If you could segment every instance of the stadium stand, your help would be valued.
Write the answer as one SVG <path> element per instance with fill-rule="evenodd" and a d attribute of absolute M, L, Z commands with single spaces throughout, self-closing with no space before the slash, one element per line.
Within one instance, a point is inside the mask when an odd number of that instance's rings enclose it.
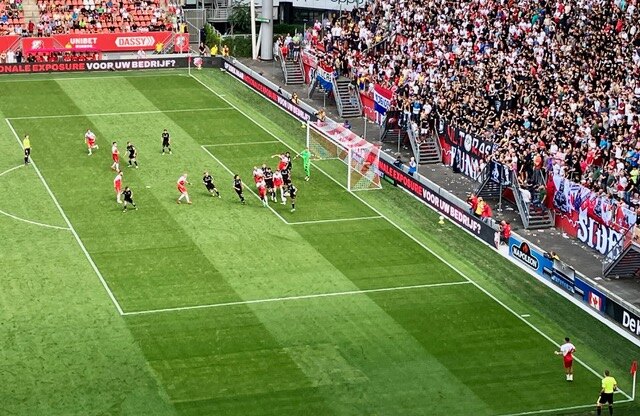
<path fill-rule="evenodd" d="M 22 3 L 22 0 L 0 0 L 0 35 L 22 35 L 25 27 L 24 15 Z"/>
<path fill-rule="evenodd" d="M 403 110 L 405 118 L 420 119 L 425 127 L 437 117 L 494 143 L 493 157 L 515 169 L 522 184 L 540 182 L 546 173 L 563 176 L 594 190 L 636 206 L 640 206 L 640 14 L 634 0 L 594 1 L 575 0 L 499 2 L 489 0 L 455 1 L 376 0 L 365 8 L 339 14 L 308 29 L 305 38 L 316 51 L 327 54 L 325 62 L 332 61 L 338 72 L 348 74 L 365 92 L 377 83 L 394 90 L 393 108 Z"/>
<path fill-rule="evenodd" d="M 35 27 L 35 36 L 47 36 L 60 33 L 103 33 L 126 32 L 164 31 L 176 30 L 183 16 L 181 7 L 174 3 L 167 3 L 156 0 L 125 0 L 121 2 L 85 0 L 38 0 L 37 4 L 40 15 L 39 20 Z"/>

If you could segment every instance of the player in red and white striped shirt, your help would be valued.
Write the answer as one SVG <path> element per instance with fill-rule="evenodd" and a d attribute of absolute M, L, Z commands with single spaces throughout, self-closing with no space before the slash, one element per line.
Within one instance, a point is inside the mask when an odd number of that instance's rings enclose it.
<path fill-rule="evenodd" d="M 113 181 L 114 185 L 114 189 L 116 194 L 116 199 L 118 204 L 121 204 L 121 199 L 122 191 L 121 193 L 122 185 L 122 175 L 123 177 L 122 171 L 118 171 L 116 176 Z"/>
<path fill-rule="evenodd" d="M 187 203 L 189 204 L 193 203 L 190 200 L 186 187 L 187 184 L 191 185 L 190 184 L 187 179 L 187 173 L 185 173 L 178 179 L 177 184 L 177 188 L 180 193 L 180 195 L 177 201 L 177 204 L 180 204 L 182 199 L 186 199 Z"/>
<path fill-rule="evenodd" d="M 119 151 L 117 147 L 117 143 L 115 141 L 113 142 L 112 143 L 112 151 L 111 149 L 112 155 L 112 159 L 114 163 L 112 164 L 111 168 L 116 171 L 120 171 L 119 164 Z"/>
<path fill-rule="evenodd" d="M 268 207 L 267 190 L 266 184 L 264 180 L 260 178 L 260 180 L 256 185 L 258 190 L 258 194 L 263 204 L 263 206 Z"/>
<path fill-rule="evenodd" d="M 87 130 L 84 137 L 85 138 L 85 142 L 88 148 L 88 156 L 92 155 L 92 149 L 98 149 L 98 145 L 95 144 L 96 140 L 96 137 L 94 133 L 89 129 L 87 129 Z"/>
<path fill-rule="evenodd" d="M 280 193 L 281 201 L 286 201 L 285 197 L 284 196 L 284 191 L 283 187 L 284 183 L 282 175 L 280 171 L 276 170 L 273 174 L 274 193 L 278 191 L 279 189 Z"/>

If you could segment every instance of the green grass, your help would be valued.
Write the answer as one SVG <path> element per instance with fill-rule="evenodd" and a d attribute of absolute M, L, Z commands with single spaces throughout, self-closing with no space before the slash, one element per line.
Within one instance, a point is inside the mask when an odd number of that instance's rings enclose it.
<path fill-rule="evenodd" d="M 82 243 L 82 248 L 32 167 L 19 168 L 0 176 L 0 211 L 0 223 L 2 262 L 0 331 L 3 384 L 1 407 L 5 414 L 98 415 L 281 415 L 285 414 L 352 415 L 499 415 L 593 404 L 599 389 L 599 379 L 582 366 L 576 366 L 576 382 L 567 385 L 552 343 L 465 278 L 472 280 L 517 314 L 529 314 L 528 322 L 557 341 L 570 334 L 578 349 L 578 356 L 599 371 L 610 367 L 623 389 L 630 392 L 629 363 L 638 356 L 637 348 L 450 224 L 437 225 L 437 216 L 403 192 L 387 185 L 383 190 L 353 194 L 346 191 L 346 170 L 339 162 L 316 161 L 310 182 L 303 182 L 299 164 L 294 166 L 294 180 L 300 189 L 296 213 L 277 203 L 267 210 L 247 191 L 247 205 L 242 207 L 231 189 L 231 172 L 242 175 L 250 188 L 252 166 L 277 162 L 270 157 L 284 150 L 302 148 L 304 132 L 296 122 L 223 73 L 202 71 L 193 78 L 177 71 L 106 76 L 17 77 L 18 83 L 0 82 L 0 117 L 12 119 L 0 125 L 0 173 L 21 164 L 20 148 L 12 132 L 31 135 L 33 159 Z M 122 153 L 128 139 L 138 146 L 140 169 L 123 168 L 125 183 L 133 188 L 140 211 L 122 214 L 113 194 L 109 149 L 111 140 L 118 141 Z M 192 205 L 176 205 L 175 181 L 184 172 L 190 173 Z M 212 198 L 199 183 L 202 171 L 211 170 L 223 199 Z M 100 150 L 88 158 L 81 138 L 88 127 L 97 134 Z M 164 127 L 172 133 L 174 155 L 161 156 L 159 135 Z M 81 248 L 85 249 L 124 312 L 121 317 Z M 640 408 L 635 403 L 618 405 L 617 415 L 636 415 Z M 565 410 L 555 414 L 588 414 L 593 409 Z M 16 218 L 63 228 L 47 228 Z"/>

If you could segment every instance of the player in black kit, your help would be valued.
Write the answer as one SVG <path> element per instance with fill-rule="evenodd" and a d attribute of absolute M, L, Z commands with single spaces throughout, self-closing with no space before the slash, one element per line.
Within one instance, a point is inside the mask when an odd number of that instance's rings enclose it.
<path fill-rule="evenodd" d="M 290 168 L 287 166 L 285 169 L 281 170 L 281 173 L 285 187 L 289 185 L 291 183 L 290 172 Z"/>
<path fill-rule="evenodd" d="M 203 183 L 208 191 L 213 195 L 213 192 L 219 198 L 221 198 L 219 192 L 215 186 L 214 182 L 213 184 L 213 179 L 209 172 L 205 171 L 203 175 Z"/>
<path fill-rule="evenodd" d="M 123 208 L 123 212 L 127 212 L 127 208 L 128 204 L 130 204 L 136 209 L 134 210 L 138 210 L 138 209 L 132 198 L 133 196 L 132 190 L 127 186 L 128 187 L 125 187 L 122 193 L 122 194 L 124 201 Z"/>
<path fill-rule="evenodd" d="M 233 186 L 234 189 L 240 199 L 241 202 L 244 206 L 245 202 L 245 199 L 243 195 L 244 185 L 239 175 L 234 175 Z"/>
<path fill-rule="evenodd" d="M 172 153 L 170 145 L 170 135 L 166 128 L 164 129 L 162 133 L 162 152 L 163 156 L 165 153 L 165 149 L 168 149 L 169 154 L 173 154 Z"/>
<path fill-rule="evenodd" d="M 132 163 L 134 164 L 136 169 L 138 168 L 137 155 L 137 150 L 135 146 L 130 142 L 127 142 L 127 146 L 126 147 L 128 154 L 128 167 L 133 167 Z"/>
<path fill-rule="evenodd" d="M 297 193 L 297 188 L 290 181 L 287 190 L 288 195 L 291 199 L 291 212 L 295 212 L 295 205 Z"/>
<path fill-rule="evenodd" d="M 275 192 L 273 176 L 273 172 L 270 167 L 265 167 L 263 171 L 264 176 L 264 180 L 266 185 L 267 192 L 269 193 L 270 197 L 273 202 L 277 202 L 276 194 Z"/>

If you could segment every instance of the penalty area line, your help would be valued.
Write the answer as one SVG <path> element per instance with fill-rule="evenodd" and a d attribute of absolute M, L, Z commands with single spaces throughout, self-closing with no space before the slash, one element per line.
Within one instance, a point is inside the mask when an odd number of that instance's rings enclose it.
<path fill-rule="evenodd" d="M 317 170 L 341 187 L 349 192 L 358 200 L 377 214 L 384 218 L 387 222 L 435 257 L 495 302 L 556 347 L 560 346 L 556 341 L 536 326 L 521 316 L 516 311 L 494 295 L 458 268 L 420 240 L 407 231 L 386 215 L 363 199 L 355 192 L 347 190 L 348 188 L 319 167 L 317 163 L 313 163 Z M 294 148 L 281 139 L 262 124 L 250 116 L 227 99 L 221 97 L 215 90 L 192 74 L 189 75 L 205 88 L 228 104 L 250 120 L 257 126 L 280 142 L 286 147 L 295 152 Z M 581 365 L 595 376 L 601 379 L 601 374 L 596 371 L 585 362 L 574 356 L 575 361 Z M 632 398 L 628 394 L 621 390 L 619 390 L 626 398 Z M 276 104 L 268 101 L 277 108 L 280 109 Z"/>
<path fill-rule="evenodd" d="M 232 176 L 236 175 L 232 171 L 223 163 L 215 156 L 214 156 L 204 145 L 200 147 L 211 157 L 223 168 Z M 268 208 L 282 221 L 286 224 L 290 223 L 276 211 L 270 206 L 272 205 L 267 205 L 267 209 Z M 245 188 L 252 194 L 261 202 L 260 198 L 249 186 L 245 185 Z"/>
<path fill-rule="evenodd" d="M 355 290 L 304 295 L 283 297 L 227 302 L 222 303 L 190 306 L 128 312 L 123 313 L 124 316 L 151 314 L 158 313 L 171 312 L 215 308 L 244 305 L 269 303 L 321 298 L 368 294 L 370 293 L 391 292 L 405 290 L 411 290 L 429 288 L 434 288 L 470 284 L 470 282 L 464 281 L 459 281 L 455 282 L 450 282 L 426 284 L 406 286 L 400 286 L 371 289 Z"/>

